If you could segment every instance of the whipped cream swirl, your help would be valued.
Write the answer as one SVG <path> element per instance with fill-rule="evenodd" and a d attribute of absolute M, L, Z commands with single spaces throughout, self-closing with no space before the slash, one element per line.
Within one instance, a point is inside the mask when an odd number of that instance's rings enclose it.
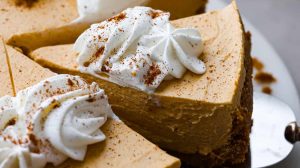
<path fill-rule="evenodd" d="M 192 28 L 174 28 L 169 20 L 170 15 L 168 13 L 146 7 L 130 8 L 115 16 L 103 22 L 93 25 L 80 36 L 75 43 L 74 48 L 79 54 L 77 61 L 79 65 L 79 70 L 84 73 L 88 73 L 100 78 L 116 83 L 122 86 L 135 88 L 152 94 L 164 79 L 181 78 L 187 69 L 195 73 L 200 74 L 205 73 L 205 66 L 203 62 L 198 59 L 203 49 L 201 37 L 198 31 Z"/>
<path fill-rule="evenodd" d="M 104 140 L 105 136 L 99 128 L 104 124 L 109 116 L 113 116 L 113 114 L 104 91 L 98 87 L 97 83 L 88 84 L 78 76 L 64 75 L 57 75 L 19 92 L 16 97 L 4 96 L 0 100 L 0 168 L 12 168 L 16 167 L 25 168 L 42 168 L 48 163 L 58 165 L 64 161 L 69 157 L 76 160 L 83 160 L 87 150 L 87 146 Z"/>
<path fill-rule="evenodd" d="M 150 0 L 112 0 L 114 1 L 108 0 L 77 0 L 77 9 L 80 17 L 73 21 L 76 23 L 81 22 L 92 23 L 102 21 L 113 16 L 127 8 L 141 5 L 145 4 L 145 3 Z"/>

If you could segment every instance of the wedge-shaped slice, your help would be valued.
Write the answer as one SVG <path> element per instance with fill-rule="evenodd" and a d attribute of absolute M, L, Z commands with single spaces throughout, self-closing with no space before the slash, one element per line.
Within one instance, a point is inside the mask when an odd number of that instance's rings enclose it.
<path fill-rule="evenodd" d="M 0 0 L 0 22 L 1 24 L 0 31 L 4 36 L 5 41 L 14 46 L 17 46 L 27 51 L 44 46 L 70 43 L 74 42 L 78 35 L 83 31 L 91 24 L 90 22 L 74 23 L 70 23 L 80 16 L 77 10 L 77 0 L 39 0 L 33 3 L 30 7 L 22 6 L 18 6 L 13 2 L 21 0 Z M 206 0 L 175 0 L 175 3 L 166 3 L 161 3 L 161 0 L 150 0 L 148 4 L 149 5 L 159 9 L 161 8 L 173 12 L 176 18 L 195 14 L 199 8 L 200 12 L 205 8 Z M 107 0 L 106 0 L 102 3 L 111 3 Z M 165 0 L 162 2 L 169 1 L 170 0 Z M 100 15 L 99 18 L 103 18 Z"/>
<path fill-rule="evenodd" d="M 178 159 L 167 154 L 155 145 L 151 143 L 140 135 L 129 128 L 122 122 L 109 119 L 102 129 L 107 138 L 104 142 L 89 146 L 87 155 L 83 162 L 75 161 L 70 159 L 63 163 L 60 167 L 84 168 L 105 167 L 148 167 L 175 168 L 180 167 L 180 162 Z M 46 78 L 56 75 L 56 74 L 40 66 L 22 54 L 10 47 L 6 45 L 8 58 L 10 59 L 10 66 L 12 70 L 12 78 L 15 84 L 15 88 L 16 92 L 37 83 Z M 48 167 L 53 167 L 49 165 Z"/>
<path fill-rule="evenodd" d="M 89 80 L 96 81 L 101 87 L 105 89 L 114 110 L 121 119 L 135 130 L 162 147 L 179 153 L 184 158 L 192 162 L 202 162 L 202 165 L 219 165 L 225 163 L 239 163 L 245 161 L 245 156 L 248 151 L 250 129 L 251 125 L 252 101 L 252 86 L 251 77 L 252 71 L 250 55 L 250 39 L 245 32 L 235 1 L 232 4 L 221 10 L 212 12 L 205 14 L 173 21 L 173 24 L 178 27 L 193 27 L 198 29 L 201 34 L 204 41 L 204 50 L 201 58 L 205 63 L 208 71 L 203 75 L 198 75 L 187 72 L 182 79 L 163 82 L 152 96 L 134 89 L 119 86 L 113 83 L 93 77 L 89 75 L 81 73 L 77 70 L 76 53 L 72 51 L 72 45 L 66 45 L 46 47 L 37 50 L 31 53 L 31 57 L 39 63 L 56 71 L 62 73 L 78 74 Z"/>

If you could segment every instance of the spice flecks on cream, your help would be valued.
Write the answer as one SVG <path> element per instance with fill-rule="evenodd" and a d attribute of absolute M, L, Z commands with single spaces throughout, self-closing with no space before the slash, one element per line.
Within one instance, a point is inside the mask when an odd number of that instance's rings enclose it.
<path fill-rule="evenodd" d="M 57 75 L 19 92 L 16 97 L 11 97 L 7 96 L 0 98 L 0 167 L 7 168 L 14 166 L 22 168 L 28 167 L 41 168 L 50 163 L 57 165 L 61 163 L 69 157 L 76 160 L 83 160 L 87 149 L 87 145 L 99 142 L 104 140 L 105 136 L 99 128 L 105 123 L 108 117 L 113 115 L 112 111 L 104 91 L 98 87 L 97 83 L 88 84 L 78 76 L 64 75 Z"/>
<path fill-rule="evenodd" d="M 98 24 L 94 24 L 79 37 L 75 43 L 74 48 L 79 54 L 77 61 L 79 65 L 79 70 L 84 73 L 88 73 L 100 78 L 113 82 L 122 86 L 135 88 L 150 93 L 154 92 L 163 80 L 174 78 L 181 78 L 187 69 L 195 73 L 200 74 L 204 73 L 206 69 L 204 63 L 198 58 L 202 52 L 203 49 L 201 37 L 198 31 L 192 28 L 174 28 L 169 21 L 169 13 L 156 10 L 146 7 L 130 8 L 117 15 Z"/>

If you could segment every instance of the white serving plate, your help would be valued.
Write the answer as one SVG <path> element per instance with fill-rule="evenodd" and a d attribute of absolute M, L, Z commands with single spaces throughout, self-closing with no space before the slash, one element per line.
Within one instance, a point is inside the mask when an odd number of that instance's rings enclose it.
<path fill-rule="evenodd" d="M 252 35 L 252 55 L 254 56 L 264 63 L 265 67 L 265 71 L 272 73 L 276 77 L 277 81 L 276 83 L 272 84 L 273 95 L 289 105 L 293 110 L 298 121 L 300 120 L 300 109 L 299 98 L 295 84 L 292 79 L 290 74 L 287 69 L 285 65 L 278 54 L 272 46 L 260 32 L 242 15 L 243 20 L 246 30 L 250 31 Z M 271 167 L 275 168 L 279 168 L 300 167 L 300 143 L 294 147 L 294 148 L 290 155 L 289 155 L 285 160 Z M 211 0 L 208 4 L 207 9 L 208 11 L 216 9 L 220 9 L 226 6 L 227 4 L 220 0 Z M 254 81 L 254 89 L 257 93 L 261 91 L 261 86 Z"/>

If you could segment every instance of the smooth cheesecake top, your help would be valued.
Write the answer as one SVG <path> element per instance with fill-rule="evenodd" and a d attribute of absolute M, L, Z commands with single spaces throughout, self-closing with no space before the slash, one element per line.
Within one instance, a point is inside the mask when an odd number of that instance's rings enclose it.
<path fill-rule="evenodd" d="M 238 99 L 239 93 L 245 77 L 244 70 L 244 59 L 245 55 L 244 50 L 244 30 L 236 4 L 234 3 L 219 11 L 215 11 L 205 14 L 182 19 L 174 21 L 173 24 L 179 27 L 193 27 L 199 30 L 203 39 L 204 45 L 204 50 L 200 58 L 204 61 L 208 71 L 203 75 L 197 75 L 187 72 L 183 78 L 179 80 L 166 81 L 165 83 L 161 85 L 157 92 L 158 95 L 173 97 L 178 97 L 186 99 L 209 102 L 220 103 L 226 103 L 233 102 Z"/>
<path fill-rule="evenodd" d="M 205 63 L 208 71 L 203 75 L 198 75 L 188 72 L 181 79 L 168 81 L 163 82 L 156 91 L 155 94 L 160 97 L 177 98 L 190 100 L 194 101 L 214 103 L 218 104 L 225 103 L 238 103 L 241 89 L 245 77 L 243 64 L 245 55 L 244 50 L 244 31 L 236 4 L 233 3 L 222 10 L 212 12 L 205 14 L 177 20 L 172 22 L 176 27 L 192 27 L 198 29 L 203 39 L 204 45 L 204 49 L 203 53 L 200 57 Z M 60 46 L 54 46 L 41 48 L 31 53 L 31 56 L 41 64 L 58 69 L 78 72 L 77 70 L 78 66 L 76 62 L 77 54 L 72 49 L 72 45 L 64 45 Z"/>

